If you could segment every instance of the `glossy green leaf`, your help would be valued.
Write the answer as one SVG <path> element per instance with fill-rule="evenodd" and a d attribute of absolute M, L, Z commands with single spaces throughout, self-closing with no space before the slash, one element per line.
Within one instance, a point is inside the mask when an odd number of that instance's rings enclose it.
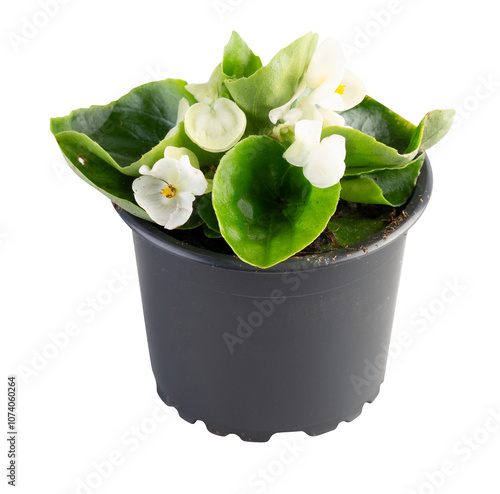
<path fill-rule="evenodd" d="M 70 167 L 83 179 L 109 198 L 117 205 L 129 212 L 141 218 L 151 221 L 147 214 L 135 201 L 132 189 L 132 183 L 134 178 L 126 175 L 117 170 L 108 154 L 97 144 L 88 137 L 73 131 L 65 131 L 57 134 L 56 139 Z"/>
<path fill-rule="evenodd" d="M 377 141 L 395 149 L 401 153 L 405 153 L 407 149 L 416 128 L 414 125 L 371 97 L 366 96 L 362 102 L 358 105 L 349 110 L 340 113 L 345 119 L 346 125 L 358 130 L 376 139 Z"/>
<path fill-rule="evenodd" d="M 220 229 L 215 211 L 213 205 L 212 198 L 212 194 L 208 193 L 200 197 L 197 207 L 198 214 L 206 225 L 212 230 L 216 232 L 220 232 Z"/>
<path fill-rule="evenodd" d="M 253 75 L 235 80 L 226 80 L 226 86 L 231 96 L 241 109 L 246 113 L 249 127 L 256 133 L 264 134 L 269 132 L 273 126 L 269 119 L 270 110 L 279 107 L 291 99 L 316 49 L 318 36 L 313 33 L 308 33 L 277 53 L 273 59 L 265 66 L 256 71 Z"/>
<path fill-rule="evenodd" d="M 343 135 L 346 139 L 346 169 L 345 176 L 353 176 L 370 173 L 378 170 L 403 168 L 416 157 L 419 153 L 433 145 L 447 133 L 451 126 L 454 114 L 454 110 L 438 110 L 428 113 L 423 119 L 419 126 L 415 127 L 373 99 L 368 97 L 356 108 L 343 113 L 347 125 L 355 127 L 351 128 L 332 126 L 323 130 L 322 138 L 335 134 Z"/>
<path fill-rule="evenodd" d="M 124 174 L 133 177 L 140 177 L 139 168 L 144 165 L 152 168 L 155 163 L 164 157 L 164 153 L 167 146 L 182 147 L 187 148 L 195 154 L 199 161 L 201 169 L 206 173 L 212 168 L 217 166 L 223 154 L 221 153 L 214 154 L 203 150 L 189 139 L 184 130 L 184 124 L 182 121 L 178 126 L 173 129 L 171 133 L 136 162 L 124 168 L 120 167 L 112 157 L 101 148 L 101 153 L 107 154 L 106 163 Z M 94 148 L 96 143 L 84 134 L 71 131 L 67 132 L 72 132 L 74 141 L 78 141 L 79 149 L 82 151 L 86 149 L 91 152 Z"/>
<path fill-rule="evenodd" d="M 85 135 L 100 146 L 120 167 L 128 167 L 161 142 L 176 123 L 179 99 L 185 98 L 191 103 L 195 102 L 193 96 L 184 89 L 185 81 L 168 79 L 167 80 L 149 83 L 136 88 L 118 100 L 104 106 L 93 106 L 89 108 L 73 111 L 68 117 L 56 118 L 51 119 L 51 130 L 54 136 L 64 131 L 74 131 Z"/>
<path fill-rule="evenodd" d="M 229 78 L 237 79 L 243 77 L 249 77 L 262 67 L 261 59 L 253 53 L 243 39 L 239 35 L 239 34 L 233 31 L 232 35 L 228 43 L 224 49 L 222 68 L 223 73 Z"/>
<path fill-rule="evenodd" d="M 455 114 L 455 110 L 435 110 L 428 113 L 421 122 L 415 131 L 410 142 L 408 149 L 411 150 L 417 147 L 419 152 L 424 152 L 436 144 L 448 133 L 451 128 Z"/>
<path fill-rule="evenodd" d="M 368 204 L 376 204 L 392 206 L 401 206 L 408 200 L 414 188 L 425 158 L 424 152 L 416 159 L 408 164 L 405 168 L 393 170 L 381 170 L 367 174 L 362 174 L 356 177 L 346 177 L 341 180 L 341 198 L 347 201 Z"/>
<path fill-rule="evenodd" d="M 322 135 L 323 138 L 336 134 L 344 136 L 346 140 L 346 167 L 345 176 L 352 176 L 384 169 L 391 169 L 402 168 L 415 157 L 416 151 L 406 154 L 400 154 L 395 149 L 384 144 L 376 140 L 372 137 L 356 129 L 336 126 L 324 128 Z"/>
<path fill-rule="evenodd" d="M 311 243 L 325 228 L 337 205 L 340 189 L 339 184 L 323 189 L 313 187 L 305 177 L 301 168 L 290 165 L 283 157 L 285 146 L 266 136 L 252 136 L 241 142 L 224 156 L 220 163 L 214 179 L 213 195 L 213 203 L 223 237 L 239 257 L 250 264 L 264 268 L 274 265 L 298 252 Z"/>
<path fill-rule="evenodd" d="M 373 214 L 368 215 L 353 204 L 350 204 L 339 213 L 336 213 L 331 219 L 328 224 L 328 228 L 335 238 L 335 243 L 329 247 L 334 248 L 351 246 L 361 241 L 366 239 L 384 229 L 390 223 L 394 209 L 392 208 L 382 208 L 377 214 Z"/>

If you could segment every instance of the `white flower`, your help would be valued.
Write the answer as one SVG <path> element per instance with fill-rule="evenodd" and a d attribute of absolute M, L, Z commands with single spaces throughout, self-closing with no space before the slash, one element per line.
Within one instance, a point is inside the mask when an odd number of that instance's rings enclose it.
<path fill-rule="evenodd" d="M 241 138 L 246 128 L 246 115 L 234 102 L 226 98 L 219 98 L 219 83 L 222 70 L 220 64 L 214 71 L 207 83 L 199 84 L 189 84 L 184 87 L 197 99 L 198 103 L 186 109 L 184 113 L 185 132 L 191 140 L 204 150 L 215 153 L 226 151 L 235 145 Z"/>
<path fill-rule="evenodd" d="M 271 111 L 269 117 L 272 123 L 275 124 L 282 119 L 286 125 L 293 126 L 300 120 L 317 120 L 323 122 L 325 126 L 336 125 L 344 126 L 345 120 L 336 112 L 347 110 L 357 105 L 364 99 L 366 92 L 364 85 L 360 79 L 345 67 L 345 59 L 341 47 L 336 40 L 329 38 L 320 45 L 312 59 L 300 85 L 290 101 L 284 105 Z"/>
<path fill-rule="evenodd" d="M 226 151 L 235 145 L 241 138 L 246 128 L 246 115 L 234 102 L 226 98 L 219 98 L 211 105 L 204 103 L 196 103 L 188 109 L 185 115 L 185 130 L 188 137 L 201 148 L 205 150 L 213 153 Z"/>
<path fill-rule="evenodd" d="M 148 214 L 152 220 L 168 229 L 174 229 L 186 223 L 192 214 L 195 195 L 201 195 L 205 193 L 208 185 L 203 173 L 198 169 L 199 165 L 195 155 L 185 148 L 166 147 L 165 157 L 156 162 L 152 168 L 144 165 L 139 170 L 142 176 L 134 180 L 132 187 L 136 201 Z"/>
<path fill-rule="evenodd" d="M 345 142 L 345 137 L 338 135 L 332 135 L 321 140 L 322 123 L 317 120 L 300 120 L 295 126 L 295 140 L 292 144 L 285 152 L 283 156 L 287 161 L 293 165 L 303 167 L 304 176 L 310 181 L 313 186 L 320 188 L 326 188 L 334 185 L 340 181 L 344 174 L 345 170 L 345 159 L 346 155 Z"/>

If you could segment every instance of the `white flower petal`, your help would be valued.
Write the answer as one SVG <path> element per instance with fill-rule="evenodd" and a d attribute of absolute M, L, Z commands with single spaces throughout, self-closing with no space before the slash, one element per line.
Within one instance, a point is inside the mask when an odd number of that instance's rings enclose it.
<path fill-rule="evenodd" d="M 304 176 L 314 187 L 321 188 L 327 188 L 334 185 L 339 181 L 337 173 L 333 169 L 309 165 L 303 168 Z"/>
<path fill-rule="evenodd" d="M 361 102 L 366 95 L 366 90 L 362 81 L 353 73 L 346 68 L 345 73 L 340 85 L 326 97 L 322 101 L 318 102 L 319 105 L 325 108 L 336 111 L 345 111 L 355 106 Z"/>
<path fill-rule="evenodd" d="M 206 191 L 208 184 L 202 172 L 191 165 L 191 159 L 198 161 L 196 157 L 190 158 L 191 152 L 185 148 L 170 147 L 165 148 L 165 157 L 156 162 L 152 168 L 143 165 L 139 171 L 144 175 L 134 180 L 132 187 L 136 201 L 148 214 L 152 220 L 168 229 L 174 229 L 185 223 L 191 216 L 193 209 L 192 204 L 196 195 L 202 195 Z M 163 193 L 167 184 L 171 192 L 167 198 Z"/>
<path fill-rule="evenodd" d="M 164 181 L 171 184 L 175 184 L 177 181 L 179 173 L 178 160 L 173 158 L 162 158 L 154 164 L 154 165 L 151 169 L 144 164 L 138 171 L 143 175 L 149 175 L 155 177 Z"/>
<path fill-rule="evenodd" d="M 285 123 L 279 124 L 275 126 L 272 133 L 272 137 L 282 142 L 283 140 L 283 135 L 286 134 L 293 129 L 297 122 L 302 118 L 303 114 L 302 108 L 295 107 L 288 112 L 283 118 Z"/>
<path fill-rule="evenodd" d="M 296 123 L 295 130 L 295 135 L 296 141 L 300 141 L 305 145 L 311 148 L 319 144 L 320 143 L 322 128 L 322 122 L 315 120 L 302 120 Z"/>
<path fill-rule="evenodd" d="M 297 107 L 303 112 L 301 116 L 303 120 L 317 120 L 321 122 L 323 121 L 322 115 L 318 110 L 315 104 L 312 104 L 308 98 L 303 98 L 305 99 L 301 100 Z"/>
<path fill-rule="evenodd" d="M 334 111 L 341 111 L 345 108 L 345 104 L 341 95 L 333 90 L 332 90 L 326 95 L 323 96 L 321 100 L 317 102 L 318 106 Z"/>
<path fill-rule="evenodd" d="M 322 84 L 312 91 L 308 97 L 308 101 L 313 104 L 316 104 L 321 106 L 325 106 L 325 102 L 329 101 L 330 97 L 337 95 L 340 99 L 342 97 L 334 91 L 338 88 L 338 84 L 327 81 Z"/>
<path fill-rule="evenodd" d="M 292 105 L 299 97 L 303 93 L 306 88 L 305 82 L 302 82 L 297 89 L 295 93 L 289 101 L 283 105 L 270 111 L 269 116 L 270 121 L 275 124 L 280 120 L 285 120 L 285 116 L 289 113 Z"/>
<path fill-rule="evenodd" d="M 160 193 L 164 186 L 165 188 L 166 183 L 159 179 L 151 176 L 142 176 L 133 181 L 132 186 L 136 202 L 141 206 L 156 223 L 163 226 L 168 222 L 172 208 L 175 209 L 175 197 L 172 199 L 168 199 Z"/>
<path fill-rule="evenodd" d="M 169 213 L 168 220 L 165 222 L 164 227 L 171 230 L 183 225 L 189 220 L 193 210 L 193 206 L 192 204 L 195 198 L 190 192 L 182 192 L 177 194 L 174 198 L 170 199 L 171 205 L 169 208 Z"/>
<path fill-rule="evenodd" d="M 303 112 L 301 108 L 296 107 L 292 109 L 284 116 L 284 126 L 292 127 L 300 120 L 303 115 Z"/>
<path fill-rule="evenodd" d="M 198 102 L 207 104 L 211 104 L 217 99 L 218 95 L 218 86 L 210 83 L 204 83 L 200 84 L 187 84 L 184 88 L 188 91 L 193 95 Z"/>
<path fill-rule="evenodd" d="M 179 193 L 184 192 L 189 192 L 195 195 L 201 195 L 205 193 L 208 184 L 202 172 L 191 165 L 187 155 L 182 155 L 178 161 L 179 175 L 177 181 L 173 185 L 175 186 Z"/>
<path fill-rule="evenodd" d="M 339 182 L 343 176 L 345 171 L 345 159 L 346 155 L 345 142 L 345 137 L 338 135 L 333 135 L 324 139 L 319 146 L 314 149 L 310 154 L 308 165 L 304 169 L 304 175 L 315 187 L 324 188 L 332 186 Z"/>
<path fill-rule="evenodd" d="M 306 166 L 309 162 L 311 151 L 317 147 L 320 143 L 322 127 L 322 120 L 300 120 L 295 126 L 295 140 L 289 148 L 285 152 L 283 156 L 290 164 L 297 166 Z"/>
<path fill-rule="evenodd" d="M 191 215 L 193 209 L 192 204 L 194 200 L 194 195 L 189 192 L 178 192 L 173 198 L 167 198 L 161 194 L 162 189 L 167 185 L 164 181 L 149 175 L 140 177 L 135 180 L 132 185 L 134 196 L 137 202 L 148 214 L 152 220 L 168 229 L 173 229 L 185 223 Z"/>
<path fill-rule="evenodd" d="M 210 105 L 214 103 L 218 99 L 219 82 L 222 72 L 221 64 L 219 64 L 214 70 L 208 82 L 199 84 L 186 84 L 185 89 L 193 95 L 198 102 L 203 103 Z"/>
<path fill-rule="evenodd" d="M 320 107 L 318 110 L 322 116 L 323 120 L 323 127 L 334 126 L 340 126 L 345 127 L 345 121 L 344 117 L 333 111 L 326 108 Z"/>
<path fill-rule="evenodd" d="M 142 165 L 139 170 L 139 173 L 143 175 L 149 175 L 151 171 L 151 168 L 146 165 Z"/>
<path fill-rule="evenodd" d="M 164 158 L 172 158 L 178 160 L 184 155 L 187 155 L 192 166 L 198 169 L 200 168 L 199 161 L 197 157 L 193 152 L 186 148 L 182 147 L 181 148 L 172 146 L 166 146 L 164 153 Z"/>
<path fill-rule="evenodd" d="M 154 196 L 160 194 L 163 187 L 164 187 L 165 183 L 159 179 L 151 176 L 146 175 L 138 178 L 133 181 L 132 187 L 134 194 L 135 194 L 141 197 Z"/>
<path fill-rule="evenodd" d="M 241 139 L 246 127 L 246 115 L 234 102 L 226 98 L 218 98 L 212 106 L 202 103 L 198 103 L 190 107 L 187 112 L 185 118 L 185 129 L 186 133 L 190 139 L 203 149 L 212 152 L 221 152 L 226 151 L 235 145 Z"/>
<path fill-rule="evenodd" d="M 304 80 L 307 86 L 312 89 L 316 89 L 326 81 L 338 86 L 341 82 L 345 67 L 345 58 L 340 44 L 334 38 L 328 38 L 323 41 L 314 55 L 304 76 Z"/>
<path fill-rule="evenodd" d="M 272 123 L 276 125 L 279 120 L 283 120 L 285 116 L 290 110 L 291 106 L 294 101 L 293 99 L 288 102 L 280 107 L 274 109 L 269 112 L 269 118 Z"/>
<path fill-rule="evenodd" d="M 309 159 L 310 153 L 310 148 L 300 141 L 297 140 L 291 144 L 291 145 L 285 152 L 282 157 L 287 160 L 291 164 L 296 166 L 303 167 L 307 165 Z"/>
<path fill-rule="evenodd" d="M 347 110 L 361 103 L 366 95 L 366 89 L 364 84 L 359 77 L 352 72 L 346 68 L 341 84 L 345 87 L 342 97 L 344 104 L 344 110 Z"/>

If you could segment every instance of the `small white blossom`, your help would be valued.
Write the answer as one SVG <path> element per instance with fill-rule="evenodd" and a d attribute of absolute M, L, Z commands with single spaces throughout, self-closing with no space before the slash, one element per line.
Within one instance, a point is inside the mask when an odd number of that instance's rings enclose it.
<path fill-rule="evenodd" d="M 319 120 L 300 120 L 295 126 L 295 140 L 292 144 L 285 152 L 283 156 L 289 163 L 296 166 L 303 167 L 304 176 L 308 179 L 313 186 L 320 188 L 326 188 L 334 185 L 340 181 L 344 174 L 345 170 L 345 159 L 346 155 L 345 138 L 339 135 L 332 135 L 321 140 L 322 124 Z"/>
<path fill-rule="evenodd" d="M 345 67 L 345 59 L 341 47 L 336 40 L 329 38 L 320 45 L 313 57 L 300 85 L 290 101 L 278 108 L 271 110 L 269 117 L 272 123 L 276 124 L 279 120 L 283 120 L 285 125 L 291 127 L 301 120 L 317 120 L 322 122 L 324 126 L 338 125 L 343 127 L 345 122 L 342 116 L 335 112 L 347 110 L 357 105 L 364 99 L 366 92 L 364 85 L 358 77 Z"/>
<path fill-rule="evenodd" d="M 226 98 L 219 98 L 211 105 L 204 103 L 196 103 L 187 110 L 185 117 L 185 129 L 186 133 L 191 140 L 204 150 L 215 153 L 226 151 L 235 145 L 241 138 L 246 128 L 246 115 L 234 102 Z"/>
<path fill-rule="evenodd" d="M 230 99 L 219 97 L 219 87 L 222 71 L 220 64 L 215 69 L 207 83 L 199 84 L 189 84 L 184 87 L 197 99 L 198 103 L 186 109 L 183 115 L 186 133 L 191 140 L 204 150 L 215 153 L 226 151 L 235 145 L 241 138 L 246 128 L 246 114 Z"/>
<path fill-rule="evenodd" d="M 205 194 L 208 184 L 202 172 L 198 169 L 199 165 L 197 160 L 193 153 L 184 148 L 167 147 L 165 151 L 165 157 L 156 162 L 151 169 L 144 165 L 139 170 L 142 176 L 134 180 L 132 187 L 136 201 L 148 214 L 152 220 L 168 229 L 174 229 L 186 223 L 192 214 L 195 196 Z"/>

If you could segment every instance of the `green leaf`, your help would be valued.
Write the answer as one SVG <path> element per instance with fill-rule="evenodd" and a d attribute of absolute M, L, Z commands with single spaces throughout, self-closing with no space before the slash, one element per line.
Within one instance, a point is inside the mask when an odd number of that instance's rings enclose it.
<path fill-rule="evenodd" d="M 406 154 L 400 154 L 395 149 L 384 144 L 376 140 L 372 137 L 358 130 L 344 127 L 333 126 L 323 129 L 322 135 L 322 139 L 335 134 L 344 136 L 346 140 L 346 167 L 345 176 L 353 176 L 371 172 L 383 169 L 395 169 L 403 167 L 415 157 L 417 151 Z"/>
<path fill-rule="evenodd" d="M 414 159 L 421 152 L 437 142 L 448 132 L 453 119 L 454 111 L 450 110 L 437 110 L 427 114 L 417 128 L 371 98 L 367 97 L 358 107 L 341 114 L 346 118 L 346 124 L 356 128 L 350 128 L 334 126 L 323 129 L 322 138 L 335 134 L 342 135 L 346 138 L 346 169 L 345 176 L 353 176 L 370 173 L 378 170 L 403 168 Z"/>
<path fill-rule="evenodd" d="M 73 111 L 68 117 L 56 118 L 51 119 L 51 131 L 55 135 L 65 131 L 73 131 L 84 134 L 97 144 L 121 167 L 126 167 L 141 159 L 141 157 L 162 141 L 166 135 L 176 124 L 179 101 L 184 97 L 191 103 L 195 102 L 193 96 L 184 89 L 185 81 L 168 79 L 167 80 L 149 83 L 136 88 L 118 100 L 105 106 L 93 106 L 89 108 Z"/>
<path fill-rule="evenodd" d="M 201 218 L 211 230 L 216 232 L 220 232 L 220 229 L 215 211 L 213 206 L 212 197 L 212 193 L 202 195 L 198 203 L 197 208 L 198 213 Z"/>
<path fill-rule="evenodd" d="M 367 95 L 362 102 L 358 105 L 349 110 L 340 113 L 344 118 L 347 125 L 364 133 L 372 137 L 381 143 L 393 148 L 404 154 L 408 146 L 415 131 L 415 126 L 382 104 Z"/>
<path fill-rule="evenodd" d="M 222 236 L 220 232 L 216 231 L 213 230 L 208 227 L 207 224 L 203 224 L 203 231 L 207 238 L 215 239 L 222 238 Z"/>
<path fill-rule="evenodd" d="M 418 158 L 408 164 L 405 168 L 394 170 L 380 170 L 376 172 L 367 174 L 362 174 L 356 177 L 346 177 L 341 180 L 341 198 L 347 201 L 368 204 L 376 204 L 392 206 L 401 206 L 408 200 L 414 188 L 425 158 L 425 154 L 421 154 Z"/>
<path fill-rule="evenodd" d="M 455 114 L 455 110 L 435 110 L 428 113 L 423 119 L 415 131 L 410 142 L 408 149 L 413 149 L 418 146 L 418 152 L 424 152 L 436 144 L 448 133 L 451 128 Z"/>
<path fill-rule="evenodd" d="M 226 47 L 225 45 L 222 66 L 222 71 L 227 77 L 237 79 L 243 77 L 249 77 L 259 69 L 262 67 L 261 59 L 253 53 L 238 33 L 233 31 L 232 35 Z"/>
<path fill-rule="evenodd" d="M 328 229 L 334 234 L 336 243 L 330 248 L 351 246 L 377 233 L 383 229 L 390 223 L 394 209 L 384 207 L 374 214 L 367 216 L 366 212 L 362 209 L 358 208 L 356 204 L 349 204 L 343 208 L 341 212 L 335 214 L 328 223 Z"/>
<path fill-rule="evenodd" d="M 116 204 L 125 210 L 141 218 L 152 221 L 145 211 L 136 204 L 132 188 L 133 178 L 122 173 L 116 167 L 109 155 L 97 144 L 88 137 L 73 131 L 64 131 L 56 134 L 56 139 L 70 167 L 83 179 L 109 198 Z"/>
<path fill-rule="evenodd" d="M 316 49 L 318 36 L 313 33 L 308 33 L 277 53 L 267 66 L 262 67 L 249 77 L 245 77 L 235 80 L 226 80 L 226 86 L 232 98 L 247 115 L 248 123 L 253 132 L 264 134 L 269 132 L 273 126 L 269 119 L 269 111 L 282 105 L 291 99 Z"/>
<path fill-rule="evenodd" d="M 324 189 L 313 187 L 304 176 L 301 168 L 290 165 L 283 157 L 285 146 L 266 136 L 253 136 L 242 141 L 225 155 L 221 161 L 214 179 L 213 195 L 213 203 L 223 237 L 241 259 L 250 264 L 264 268 L 272 266 L 286 259 L 301 250 L 315 240 L 325 228 L 337 205 L 340 189 L 340 184 Z"/>

